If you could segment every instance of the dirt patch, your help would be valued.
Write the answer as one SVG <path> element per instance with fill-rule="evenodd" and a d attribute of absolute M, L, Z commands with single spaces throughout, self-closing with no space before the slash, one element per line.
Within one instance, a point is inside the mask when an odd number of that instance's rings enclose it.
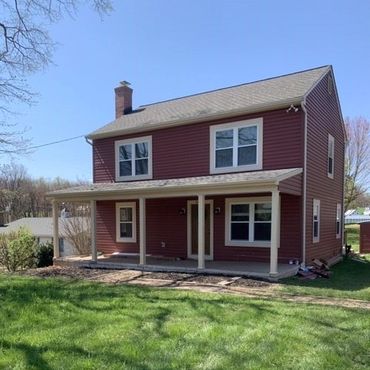
<path fill-rule="evenodd" d="M 161 272 L 147 272 L 144 276 L 151 279 L 170 280 L 188 280 L 192 278 L 197 275 L 184 273 Z"/>
<path fill-rule="evenodd" d="M 274 285 L 273 284 L 268 282 L 250 279 L 245 278 L 241 278 L 236 280 L 229 285 L 233 287 L 250 287 L 259 288 L 257 287 L 264 288 L 269 288 Z"/>
<path fill-rule="evenodd" d="M 191 282 L 199 284 L 209 284 L 213 285 L 214 284 L 218 284 L 226 280 L 227 280 L 227 278 L 223 276 L 203 275 L 194 275 L 193 277 L 187 280 L 187 282 Z"/>
<path fill-rule="evenodd" d="M 202 275 L 179 273 L 168 273 L 146 272 L 134 270 L 122 270 L 94 269 L 68 266 L 64 267 L 56 266 L 52 266 L 44 268 L 34 269 L 18 273 L 24 275 L 36 276 L 41 278 L 56 277 L 61 277 L 73 279 L 81 279 L 112 284 L 129 284 L 176 289 L 197 291 L 201 292 L 229 294 L 252 298 L 265 299 L 276 299 L 298 303 L 303 303 L 327 305 L 341 307 L 370 309 L 370 302 L 358 300 L 320 297 L 312 296 L 281 294 L 279 291 L 279 284 L 244 278 L 209 275 Z"/>

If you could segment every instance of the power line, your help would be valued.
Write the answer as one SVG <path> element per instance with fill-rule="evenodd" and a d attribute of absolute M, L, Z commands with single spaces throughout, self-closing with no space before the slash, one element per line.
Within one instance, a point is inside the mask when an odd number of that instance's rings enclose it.
<path fill-rule="evenodd" d="M 85 135 L 80 135 L 78 136 L 72 137 L 51 142 L 34 146 L 30 147 L 27 147 L 26 150 L 31 150 L 40 148 L 48 146 L 57 144 L 74 140 L 80 138 L 85 137 Z"/>

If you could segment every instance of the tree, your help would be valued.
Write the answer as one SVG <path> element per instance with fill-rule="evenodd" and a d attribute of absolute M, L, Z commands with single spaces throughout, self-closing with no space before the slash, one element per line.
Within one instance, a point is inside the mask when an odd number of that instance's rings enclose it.
<path fill-rule="evenodd" d="M 11 105 L 15 103 L 31 103 L 34 99 L 34 94 L 27 84 L 27 78 L 30 74 L 43 69 L 51 62 L 55 45 L 48 32 L 48 26 L 52 23 L 59 21 L 65 15 L 74 16 L 83 0 L 0 0 L 0 153 L 10 153 L 24 149 L 25 143 L 21 136 L 22 131 L 7 122 L 8 115 L 12 113 Z M 87 0 L 100 15 L 108 13 L 112 10 L 111 0 Z"/>
<path fill-rule="evenodd" d="M 88 204 L 81 203 L 81 204 L 76 203 L 68 206 L 69 213 L 72 217 L 62 218 L 62 223 L 63 227 L 62 236 L 73 246 L 75 254 L 85 255 L 91 253 L 91 217 L 90 208 Z"/>
<path fill-rule="evenodd" d="M 362 117 L 357 117 L 352 119 L 346 118 L 345 123 L 347 138 L 345 162 L 345 211 L 355 204 L 356 200 L 364 194 L 366 193 L 370 177 L 370 121 Z"/>
<path fill-rule="evenodd" d="M 47 192 L 80 185 L 86 185 L 87 181 L 71 181 L 59 178 L 52 180 L 47 180 L 42 178 L 36 179 L 31 178 L 23 165 L 12 162 L 9 164 L 0 165 L 0 211 L 6 211 L 8 222 L 23 217 L 46 217 L 51 215 L 51 202 L 45 198 Z"/>

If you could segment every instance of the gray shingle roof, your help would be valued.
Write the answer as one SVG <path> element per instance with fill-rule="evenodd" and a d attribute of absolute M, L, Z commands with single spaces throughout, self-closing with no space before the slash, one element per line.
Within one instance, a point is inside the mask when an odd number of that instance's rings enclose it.
<path fill-rule="evenodd" d="M 302 172 L 302 168 L 289 168 L 291 169 L 268 170 L 264 171 L 246 172 L 227 174 L 194 177 L 159 180 L 152 180 L 114 183 L 97 183 L 65 189 L 55 191 L 47 194 L 49 198 L 63 199 L 69 197 L 91 197 L 103 195 L 119 195 L 123 198 L 127 195 L 133 194 L 145 196 L 146 192 L 156 192 L 160 193 L 172 191 L 177 191 L 189 190 L 198 191 L 204 187 L 211 187 L 213 189 L 227 185 L 237 185 L 273 184 L 296 175 Z"/>
<path fill-rule="evenodd" d="M 228 115 L 260 111 L 302 101 L 303 97 L 308 93 L 314 84 L 318 81 L 331 69 L 330 65 L 277 77 L 208 92 L 142 106 L 131 113 L 123 116 L 86 136 L 92 139 L 113 136 L 126 133 L 142 131 L 157 128 L 166 124 L 174 123 L 184 123 L 205 120 L 217 116 Z"/>

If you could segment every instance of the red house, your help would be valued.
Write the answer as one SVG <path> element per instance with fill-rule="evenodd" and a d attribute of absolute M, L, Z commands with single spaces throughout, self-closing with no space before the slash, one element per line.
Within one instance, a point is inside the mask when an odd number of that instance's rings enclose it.
<path fill-rule="evenodd" d="M 92 260 L 97 262 L 97 251 L 107 255 L 117 252 L 124 257 L 124 265 L 140 268 L 165 266 L 191 268 L 195 271 L 221 270 L 279 277 L 296 271 L 292 261 L 307 264 L 314 258 L 323 258 L 333 263 L 341 255 L 343 240 L 342 224 L 345 132 L 332 67 L 326 66 L 314 69 L 133 108 L 132 89 L 125 82 L 115 89 L 116 120 L 87 135 L 93 147 L 93 184 L 50 193 L 57 216 L 60 201 L 87 201 L 91 203 L 93 220 L 92 241 Z"/>

